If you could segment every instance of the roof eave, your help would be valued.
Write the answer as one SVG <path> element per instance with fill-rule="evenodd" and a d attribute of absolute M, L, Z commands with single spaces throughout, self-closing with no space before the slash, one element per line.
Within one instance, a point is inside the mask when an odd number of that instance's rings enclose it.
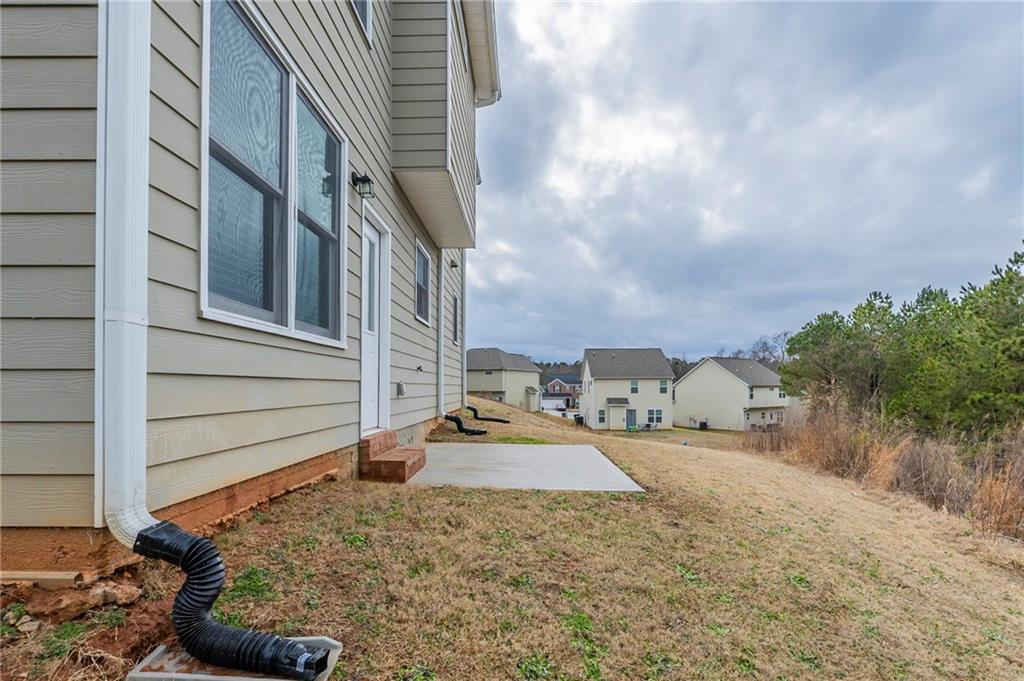
<path fill-rule="evenodd" d="M 463 11 L 470 51 L 470 57 L 475 89 L 475 103 L 478 108 L 489 106 L 497 102 L 501 97 L 500 74 L 498 63 L 496 25 L 493 0 L 463 0 Z"/>

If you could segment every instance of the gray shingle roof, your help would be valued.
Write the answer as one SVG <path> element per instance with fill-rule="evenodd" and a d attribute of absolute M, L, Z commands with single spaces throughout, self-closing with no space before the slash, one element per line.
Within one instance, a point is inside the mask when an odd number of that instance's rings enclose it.
<path fill-rule="evenodd" d="M 549 384 L 553 380 L 557 379 L 568 385 L 581 385 L 581 378 L 579 374 L 573 374 L 557 373 L 555 374 L 549 374 L 548 379 Z"/>
<path fill-rule="evenodd" d="M 672 369 L 662 350 L 657 348 L 622 348 L 600 349 L 591 348 L 585 350 L 584 358 L 589 367 L 593 379 L 612 378 L 632 379 L 651 378 L 675 378 Z"/>
<path fill-rule="evenodd" d="M 467 370 L 510 370 L 539 372 L 542 370 L 521 354 L 508 353 L 498 348 L 478 348 L 466 350 L 466 360 Z"/>
<path fill-rule="evenodd" d="M 781 379 L 778 374 L 756 360 L 748 359 L 716 357 L 707 358 L 733 374 L 749 386 L 780 386 Z"/>

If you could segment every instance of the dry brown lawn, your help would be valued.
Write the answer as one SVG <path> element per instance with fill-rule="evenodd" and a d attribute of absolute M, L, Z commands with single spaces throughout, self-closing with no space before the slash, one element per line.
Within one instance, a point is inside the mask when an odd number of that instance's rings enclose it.
<path fill-rule="evenodd" d="M 218 603 L 221 619 L 289 634 L 322 634 L 341 640 L 346 648 L 336 678 L 359 679 L 930 679 L 1024 679 L 1024 583 L 1021 548 L 972 536 L 968 522 L 934 512 L 909 498 L 866 491 L 851 483 L 750 454 L 593 433 L 547 417 L 476 400 L 489 413 L 513 417 L 514 425 L 487 424 L 486 440 L 593 443 L 648 490 L 646 494 L 601 494 L 428 488 L 347 481 L 330 482 L 281 498 L 217 537 L 235 582 Z M 173 593 L 179 579 L 173 570 L 152 563 L 142 572 L 150 599 Z M 37 643 L 20 642 L 22 658 L 5 653 L 7 665 L 42 676 L 53 664 L 24 658 Z M 445 423 L 435 434 L 438 440 L 466 439 Z"/>

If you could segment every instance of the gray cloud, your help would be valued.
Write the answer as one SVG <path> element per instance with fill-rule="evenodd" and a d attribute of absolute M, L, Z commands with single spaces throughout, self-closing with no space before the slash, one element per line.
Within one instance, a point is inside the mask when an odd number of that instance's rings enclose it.
<path fill-rule="evenodd" d="M 470 254 L 467 329 L 470 345 L 496 345 L 545 359 L 576 359 L 587 345 L 654 345 L 693 358 L 726 347 L 747 345 L 760 334 L 798 328 L 821 310 L 848 309 L 875 288 L 906 298 L 927 284 L 956 289 L 967 280 L 981 280 L 1021 242 L 1022 222 L 1022 104 L 1022 9 L 1012 5 L 830 4 L 826 5 L 500 4 L 498 8 L 504 99 L 478 116 L 483 183 L 478 200 L 478 250 Z"/>

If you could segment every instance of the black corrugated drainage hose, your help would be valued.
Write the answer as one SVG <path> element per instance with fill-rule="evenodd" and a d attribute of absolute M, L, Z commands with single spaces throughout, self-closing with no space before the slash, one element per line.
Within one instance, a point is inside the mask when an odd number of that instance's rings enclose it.
<path fill-rule="evenodd" d="M 498 417 L 483 417 L 479 416 L 477 408 L 469 405 L 467 405 L 467 409 L 471 411 L 475 420 L 494 422 L 509 424 L 511 421 L 507 419 Z"/>
<path fill-rule="evenodd" d="M 329 650 L 304 645 L 273 634 L 235 628 L 221 624 L 212 619 L 211 610 L 225 582 L 225 566 L 218 550 L 211 540 L 188 532 L 170 522 L 163 521 L 138 532 L 133 550 L 141 555 L 166 561 L 180 567 L 188 577 L 174 600 L 172 618 L 178 638 L 183 648 L 195 658 L 214 665 L 306 681 L 312 681 L 327 668 Z"/>
<path fill-rule="evenodd" d="M 465 426 L 461 418 L 457 416 L 449 414 L 445 414 L 444 418 L 455 423 L 457 428 L 458 432 L 468 435 L 483 435 L 487 433 L 487 431 L 483 429 L 470 428 Z"/>

